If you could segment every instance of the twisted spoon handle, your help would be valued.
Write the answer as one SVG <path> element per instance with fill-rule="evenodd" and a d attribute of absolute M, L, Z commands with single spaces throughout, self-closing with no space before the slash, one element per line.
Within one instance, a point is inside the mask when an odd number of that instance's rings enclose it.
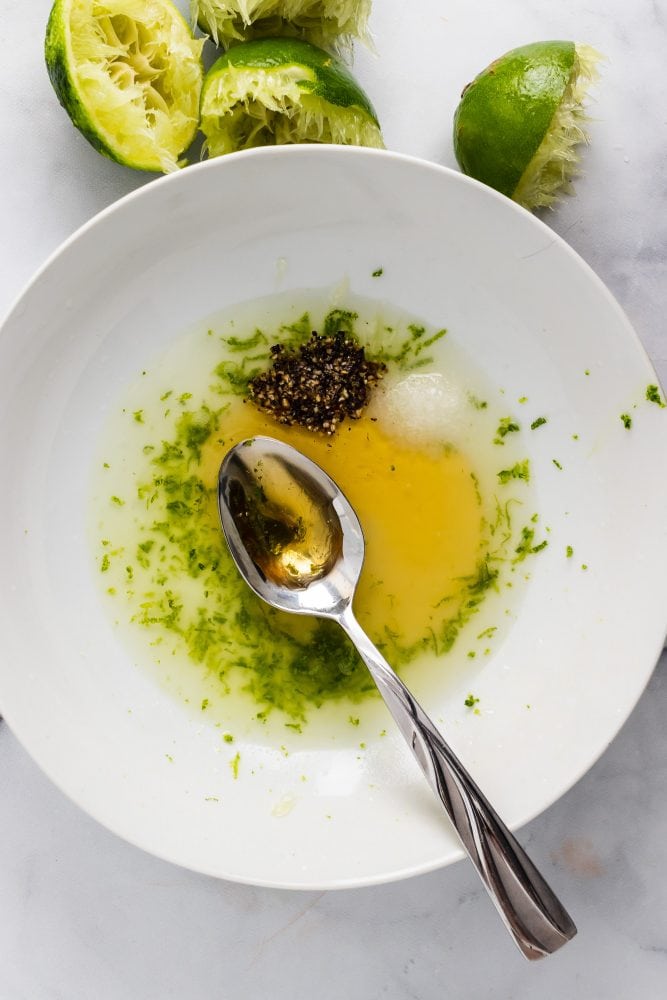
<path fill-rule="evenodd" d="M 536 960 L 554 952 L 576 934 L 576 927 L 551 889 L 512 834 L 501 820 L 424 711 L 360 627 L 348 606 L 338 620 L 364 660 L 390 712 L 434 791 L 442 803 L 462 843 L 515 942 L 528 960 Z"/>

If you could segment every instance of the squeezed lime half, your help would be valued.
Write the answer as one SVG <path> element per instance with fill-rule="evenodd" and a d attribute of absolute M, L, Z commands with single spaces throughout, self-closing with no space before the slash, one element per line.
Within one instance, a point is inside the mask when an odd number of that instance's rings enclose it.
<path fill-rule="evenodd" d="M 203 155 L 212 157 L 258 146 L 298 143 L 327 143 L 383 147 L 381 130 L 372 104 L 346 67 L 335 57 L 308 42 L 292 38 L 270 38 L 243 43 L 229 49 L 210 69 L 204 81 L 201 103 L 201 129 L 205 137 Z"/>
<path fill-rule="evenodd" d="M 590 47 L 569 41 L 544 41 L 514 49 L 493 62 L 465 88 L 454 118 L 454 143 L 457 160 L 463 172 L 489 185 L 531 210 L 553 204 L 560 194 L 572 191 L 572 181 L 578 172 L 580 144 L 587 142 L 585 100 L 591 82 L 597 78 L 598 53 Z"/>
<path fill-rule="evenodd" d="M 48 72 L 57 96 L 76 127 L 100 153 L 120 163 L 139 170 L 168 172 L 178 168 L 179 158 L 192 141 L 197 131 L 203 71 L 201 57 L 202 42 L 193 38 L 189 27 L 171 0 L 55 0 L 46 31 L 45 55 Z"/>
<path fill-rule="evenodd" d="M 192 15 L 200 28 L 209 34 L 216 44 L 226 48 L 238 42 L 264 37 L 285 36 L 299 37 L 326 48 L 346 46 L 355 38 L 367 38 L 367 25 L 372 0 L 191 0 Z"/>

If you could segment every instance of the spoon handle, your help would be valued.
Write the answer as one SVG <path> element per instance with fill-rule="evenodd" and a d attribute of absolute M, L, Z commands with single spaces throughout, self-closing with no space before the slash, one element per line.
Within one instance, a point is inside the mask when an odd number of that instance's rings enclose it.
<path fill-rule="evenodd" d="M 536 960 L 554 952 L 576 934 L 576 927 L 562 905 L 515 838 L 499 817 L 427 715 L 361 628 L 349 607 L 338 620 L 351 639 L 367 666 L 388 708 L 431 786 L 441 801 L 462 843 L 515 942 L 528 960 Z"/>

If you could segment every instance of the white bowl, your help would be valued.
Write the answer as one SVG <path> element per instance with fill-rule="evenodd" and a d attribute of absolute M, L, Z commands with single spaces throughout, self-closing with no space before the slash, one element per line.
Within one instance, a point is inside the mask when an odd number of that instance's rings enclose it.
<path fill-rule="evenodd" d="M 425 705 L 505 819 L 516 828 L 552 803 L 587 770 L 612 739 L 642 692 L 661 648 L 666 624 L 664 569 L 667 556 L 667 411 L 645 400 L 646 387 L 657 379 L 626 317 L 594 274 L 549 228 L 495 192 L 444 168 L 386 152 L 313 146 L 258 150 L 191 167 L 128 196 L 85 226 L 52 257 L 20 298 L 0 333 L 0 542 L 0 709 L 19 739 L 53 781 L 86 811 L 130 842 L 178 864 L 227 879 L 294 888 L 353 886 L 400 878 L 448 864 L 462 855 L 448 824 L 387 716 L 387 737 L 372 739 L 362 755 L 355 745 L 292 743 L 290 755 L 248 738 L 236 745 L 244 762 L 235 781 L 215 732 L 139 670 L 113 628 L 97 587 L 85 525 L 91 464 L 104 424 L 133 375 L 195 321 L 223 308 L 275 291 L 276 261 L 283 259 L 282 289 L 319 288 L 347 278 L 353 292 L 384 300 L 447 328 L 512 401 L 527 393 L 550 422 L 530 439 L 541 523 L 550 528 L 550 545 L 534 562 L 525 596 L 503 645 Z M 463 706 L 468 689 L 481 699 L 479 716 Z M 618 417 L 632 414 L 629 432 Z M 381 283 L 370 275 L 381 264 Z"/>

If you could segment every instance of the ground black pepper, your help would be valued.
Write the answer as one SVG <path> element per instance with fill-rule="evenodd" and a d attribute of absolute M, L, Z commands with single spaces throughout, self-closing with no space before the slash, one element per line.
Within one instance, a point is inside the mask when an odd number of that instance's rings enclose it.
<path fill-rule="evenodd" d="M 309 341 L 296 350 L 287 350 L 279 343 L 271 348 L 272 362 L 270 368 L 254 377 L 248 384 L 248 398 L 260 409 L 272 415 L 279 423 L 297 425 L 332 436 L 343 419 L 359 419 L 369 401 L 371 389 L 380 381 L 386 369 L 384 363 L 366 360 L 364 348 L 358 342 L 341 331 L 332 336 L 320 335 L 313 330 Z"/>

